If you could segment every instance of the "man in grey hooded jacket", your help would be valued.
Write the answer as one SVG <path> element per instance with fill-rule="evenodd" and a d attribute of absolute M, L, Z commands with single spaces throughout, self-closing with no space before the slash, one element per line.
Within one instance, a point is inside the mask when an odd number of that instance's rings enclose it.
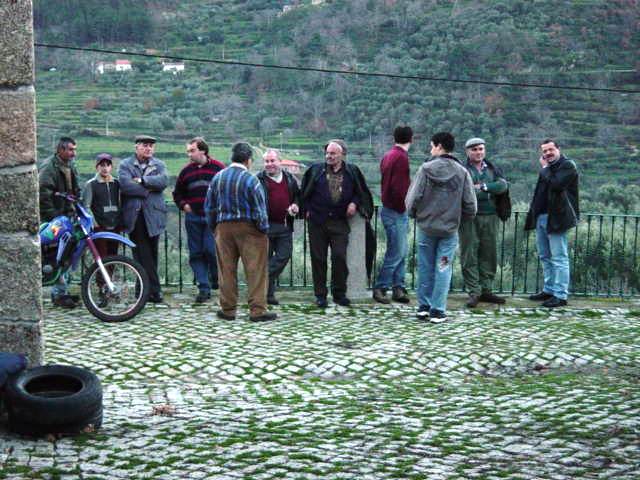
<path fill-rule="evenodd" d="M 447 132 L 438 132 L 431 139 L 431 160 L 421 166 L 408 191 L 405 202 L 410 217 L 415 218 L 419 229 L 418 260 L 418 277 L 419 283 L 417 291 L 418 307 L 417 317 L 425 320 L 428 316 L 431 322 L 440 323 L 446 320 L 446 303 L 452 275 L 452 263 L 458 243 L 458 230 L 462 217 L 473 218 L 477 211 L 477 204 L 472 180 L 468 171 L 451 153 L 455 146 L 454 136 Z"/>

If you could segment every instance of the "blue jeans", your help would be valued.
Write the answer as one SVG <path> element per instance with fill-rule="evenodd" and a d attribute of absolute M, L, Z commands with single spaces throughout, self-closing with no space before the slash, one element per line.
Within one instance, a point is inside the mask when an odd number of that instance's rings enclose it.
<path fill-rule="evenodd" d="M 456 233 L 449 237 L 432 237 L 420 230 L 418 244 L 418 282 L 417 297 L 419 306 L 427 306 L 445 312 L 448 294 L 450 287 L 453 269 L 453 261 L 458 242 L 458 234 Z"/>
<path fill-rule="evenodd" d="M 548 214 L 542 214 L 538 216 L 536 223 L 536 233 L 537 247 L 540 260 L 542 264 L 544 281 L 543 291 L 547 293 L 551 294 L 560 299 L 566 300 L 568 296 L 568 290 L 570 279 L 567 232 L 557 233 L 548 233 L 547 228 Z"/>
<path fill-rule="evenodd" d="M 64 296 L 68 294 L 68 278 L 69 274 L 68 272 L 60 276 L 56 282 L 52 287 L 51 292 L 51 297 L 52 301 L 59 297 Z"/>
<path fill-rule="evenodd" d="M 405 287 L 406 258 L 408 250 L 408 217 L 407 213 L 399 213 L 392 209 L 383 206 L 380 210 L 380 216 L 385 230 L 387 242 L 385 256 L 376 281 L 373 288 L 387 289 L 391 287 Z"/>
<path fill-rule="evenodd" d="M 189 252 L 189 263 L 193 271 L 199 291 L 206 293 L 210 293 L 211 288 L 217 288 L 218 284 L 218 276 L 215 249 L 215 242 L 211 231 L 207 224 L 205 217 L 196 215 L 188 212 L 185 216 L 185 227 L 187 235 Z"/>

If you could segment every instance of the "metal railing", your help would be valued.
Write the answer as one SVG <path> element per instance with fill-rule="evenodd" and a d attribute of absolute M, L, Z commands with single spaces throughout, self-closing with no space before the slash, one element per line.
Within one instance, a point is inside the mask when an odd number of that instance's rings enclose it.
<path fill-rule="evenodd" d="M 574 295 L 629 297 L 640 295 L 640 268 L 637 255 L 640 220 L 640 215 L 628 215 L 588 213 L 583 215 L 580 224 L 569 232 L 571 276 L 570 292 Z M 542 270 L 535 246 L 535 232 L 525 232 L 523 228 L 526 212 L 513 212 L 509 221 L 500 223 L 497 237 L 498 247 L 498 269 L 494 284 L 494 291 L 505 294 L 529 294 L 540 290 L 542 282 Z M 188 251 L 181 212 L 173 204 L 169 204 L 170 215 L 167 229 L 164 234 L 160 255 L 160 277 L 165 286 L 177 286 L 181 292 L 185 286 L 193 285 L 193 277 L 188 262 Z M 310 259 L 308 253 L 306 222 L 297 221 L 294 237 L 293 255 L 279 282 L 281 288 L 305 288 L 312 287 Z M 416 222 L 411 222 L 409 233 L 409 253 L 407 261 L 407 286 L 414 290 L 417 282 Z M 385 252 L 385 235 L 378 218 L 378 207 L 372 222 L 377 241 L 377 247 L 373 270 L 376 274 Z M 463 291 L 463 285 L 459 255 L 455 255 L 452 291 Z M 238 275 L 242 282 L 242 271 Z"/>

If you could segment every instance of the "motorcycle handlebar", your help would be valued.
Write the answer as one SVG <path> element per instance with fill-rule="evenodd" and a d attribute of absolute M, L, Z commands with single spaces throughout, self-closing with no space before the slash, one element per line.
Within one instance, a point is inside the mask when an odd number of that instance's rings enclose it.
<path fill-rule="evenodd" d="M 55 192 L 54 195 L 56 196 L 65 198 L 68 201 L 73 203 L 77 202 L 77 198 L 73 195 L 69 194 L 65 192 Z"/>

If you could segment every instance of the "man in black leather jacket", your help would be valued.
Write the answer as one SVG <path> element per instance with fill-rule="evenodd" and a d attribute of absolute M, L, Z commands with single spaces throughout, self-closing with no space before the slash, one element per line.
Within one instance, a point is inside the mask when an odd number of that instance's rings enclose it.
<path fill-rule="evenodd" d="M 532 300 L 544 300 L 543 306 L 553 308 L 567 305 L 568 290 L 570 278 L 567 231 L 576 226 L 579 220 L 579 176 L 575 163 L 562 155 L 557 142 L 551 139 L 545 139 L 541 144 L 540 171 L 534 194 L 525 223 L 525 230 L 536 230 L 538 252 L 543 268 L 544 286 L 542 291 L 529 297 Z"/>

